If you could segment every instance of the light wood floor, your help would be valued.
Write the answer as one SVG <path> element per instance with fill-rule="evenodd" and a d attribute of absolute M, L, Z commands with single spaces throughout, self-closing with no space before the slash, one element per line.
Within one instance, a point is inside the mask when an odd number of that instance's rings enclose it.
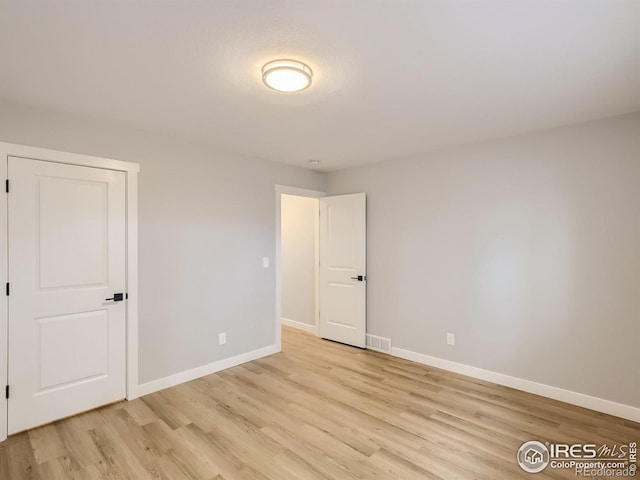
<path fill-rule="evenodd" d="M 640 440 L 639 424 L 406 361 L 325 341 L 295 330 L 283 329 L 284 352 L 131 401 L 123 402 L 13 436 L 0 445 L 0 480 L 35 479 L 132 479 L 202 479 L 453 479 L 576 478 L 572 472 L 548 471 L 535 475 L 525 474 L 515 462 L 516 451 L 524 441 L 536 439 L 558 442 L 620 443 Z"/>

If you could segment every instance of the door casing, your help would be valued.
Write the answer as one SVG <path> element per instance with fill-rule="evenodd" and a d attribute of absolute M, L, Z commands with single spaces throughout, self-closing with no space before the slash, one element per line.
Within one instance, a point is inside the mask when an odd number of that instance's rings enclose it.
<path fill-rule="evenodd" d="M 137 211 L 138 195 L 137 181 L 140 167 L 135 163 L 52 150 L 15 144 L 0 142 L 0 158 L 3 163 L 2 167 L 6 180 L 8 156 L 14 157 L 121 171 L 126 174 L 126 282 L 128 297 L 126 304 L 126 371 L 127 375 L 126 388 L 126 399 L 131 400 L 137 398 L 138 376 L 138 219 Z M 7 362 L 9 337 L 8 326 L 8 297 L 0 294 L 0 387 L 7 385 L 8 366 Z M 5 283 L 9 282 L 7 270 L 8 257 L 7 240 L 7 204 L 10 192 L 0 195 L 0 252 L 0 274 L 5 278 Z M 0 442 L 7 438 L 8 402 L 4 395 L 0 395 Z"/>

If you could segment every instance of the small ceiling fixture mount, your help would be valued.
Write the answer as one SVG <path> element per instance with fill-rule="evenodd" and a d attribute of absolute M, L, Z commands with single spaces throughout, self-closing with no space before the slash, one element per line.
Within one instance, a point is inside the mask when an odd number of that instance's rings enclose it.
<path fill-rule="evenodd" d="M 265 64 L 262 69 L 262 78 L 265 85 L 272 89 L 283 92 L 298 92 L 306 89 L 311 85 L 313 73 L 309 66 L 299 61 L 286 59 L 280 59 L 271 61 Z"/>

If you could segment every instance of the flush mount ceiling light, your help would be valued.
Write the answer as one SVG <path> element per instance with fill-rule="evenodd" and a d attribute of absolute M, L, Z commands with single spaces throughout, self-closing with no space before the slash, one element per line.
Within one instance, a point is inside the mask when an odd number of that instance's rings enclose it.
<path fill-rule="evenodd" d="M 307 88 L 311 85 L 313 73 L 311 69 L 305 64 L 299 61 L 282 59 L 269 62 L 262 67 L 262 74 L 263 81 L 268 87 L 281 92 L 295 92 L 303 90 Z"/>

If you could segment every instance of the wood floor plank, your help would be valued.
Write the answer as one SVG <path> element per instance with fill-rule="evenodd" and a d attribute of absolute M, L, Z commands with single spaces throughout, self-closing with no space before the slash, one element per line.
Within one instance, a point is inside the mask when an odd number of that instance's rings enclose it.
<path fill-rule="evenodd" d="M 283 352 L 214 374 L 129 402 L 121 402 L 13 436 L 0 445 L 0 480 L 343 480 L 417 480 L 505 480 L 533 478 L 518 467 L 515 456 L 520 444 L 531 439 L 554 442 L 623 443 L 640 440 L 640 424 L 375 352 L 366 351 L 323 340 L 306 333 L 283 328 Z M 547 470 L 536 475 L 537 480 L 576 478 L 572 470 Z"/>
<path fill-rule="evenodd" d="M 22 435 L 10 444 L 7 452 L 8 474 L 8 478 L 13 479 L 19 479 L 38 480 L 42 479 L 33 451 L 28 435 Z"/>
<path fill-rule="evenodd" d="M 28 433 L 35 459 L 38 464 L 42 464 L 58 458 L 66 453 L 66 450 L 61 442 L 54 424 L 49 424 L 29 431 Z"/>

